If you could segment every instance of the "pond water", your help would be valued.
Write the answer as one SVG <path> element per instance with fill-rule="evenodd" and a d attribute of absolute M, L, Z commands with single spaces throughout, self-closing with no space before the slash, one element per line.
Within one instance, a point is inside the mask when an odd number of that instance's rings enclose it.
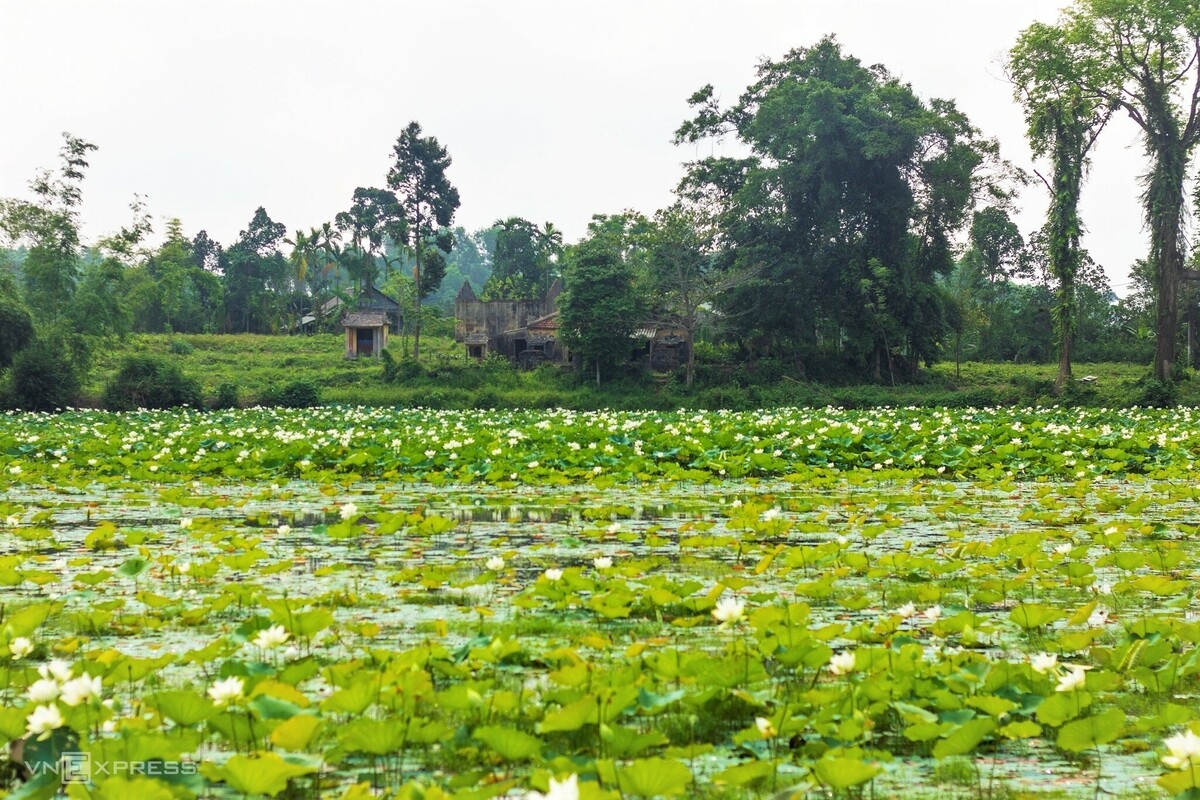
<path fill-rule="evenodd" d="M 551 699 L 546 678 L 560 662 L 546 655 L 594 634 L 612 645 L 605 664 L 633 645 L 735 654 L 741 646 L 710 615 L 714 593 L 723 585 L 748 608 L 805 604 L 808 625 L 833 652 L 919 644 L 934 664 L 962 652 L 984 663 L 1021 664 L 1043 649 L 1116 677 L 1090 693 L 1096 708 L 1118 706 L 1128 713 L 1128 728 L 1114 741 L 1075 756 L 1054 746 L 1054 726 L 1043 725 L 1043 735 L 987 739 L 956 762 L 929 758 L 928 745 L 906 741 L 892 711 L 877 712 L 891 730 L 843 741 L 870 759 L 891 748 L 875 790 L 914 796 L 985 796 L 996 787 L 1083 797 L 1100 790 L 1107 796 L 1154 796 L 1153 779 L 1163 771 L 1154 751 L 1172 728 L 1144 723 L 1166 703 L 1196 711 L 1195 675 L 1178 669 L 1195 644 L 1183 633 L 1150 669 L 1161 670 L 1172 659 L 1179 677 L 1173 692 L 1149 693 L 1139 672 L 1112 669 L 1110 654 L 1129 644 L 1131 626 L 1148 617 L 1178 627 L 1194 623 L 1195 531 L 1200 512 L 1188 488 L 1171 482 L 1097 482 L 1093 484 L 833 481 L 818 488 L 781 481 L 514 488 L 373 483 L 327 486 L 297 481 L 282 484 L 92 486 L 68 491 L 13 485 L 2 496 L 20 522 L 0 532 L 0 578 L 6 607 L 51 600 L 61 604 L 36 636 L 48 647 L 70 641 L 72 656 L 114 649 L 131 658 L 178 657 L 127 693 L 130 707 L 147 687 L 187 687 L 204 683 L 211 669 L 182 655 L 221 641 L 221 659 L 258 659 L 246 639 L 268 622 L 270 601 L 333 610 L 334 625 L 271 662 L 317 657 L 323 667 L 360 658 L 373 647 L 401 651 L 436 641 L 453 652 L 498 637 L 519 637 L 533 685 Z M 766 653 L 764 676 L 720 708 L 736 708 L 749 721 L 782 708 L 789 693 Z M 793 753 L 775 756 L 799 776 L 834 735 L 815 722 L 792 740 Z M 702 782 L 764 750 L 730 735 L 695 775 Z M 1061 611 L 1043 625 L 1015 625 L 1013 611 L 1023 602 Z M 306 696 L 325 698 L 336 688 L 318 673 L 297 686 Z M 877 636 L 867 631 L 907 604 L 914 608 Z M 410 754 L 406 763 L 414 775 L 434 775 L 435 767 Z M 837 676 L 817 670 L 812 685 L 840 685 Z M 625 723 L 653 729 L 653 715 L 630 715 Z M 1084 631 L 1095 632 L 1083 646 L 1063 642 Z M 601 598 L 610 598 L 617 612 L 601 613 Z M 19 704 L 19 693 L 6 689 L 6 703 Z M 546 570 L 568 571 L 555 581 Z"/>

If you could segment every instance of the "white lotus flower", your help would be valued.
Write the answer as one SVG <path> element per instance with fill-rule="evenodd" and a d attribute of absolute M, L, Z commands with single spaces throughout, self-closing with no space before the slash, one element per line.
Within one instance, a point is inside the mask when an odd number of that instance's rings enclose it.
<path fill-rule="evenodd" d="M 292 531 L 292 527 L 286 524 L 280 524 L 277 528 L 277 533 L 284 536 L 288 535 Z"/>
<path fill-rule="evenodd" d="M 102 691 L 102 681 L 100 676 L 90 676 L 85 674 L 66 682 L 62 687 L 61 700 L 70 707 L 78 706 L 100 696 Z"/>
<path fill-rule="evenodd" d="M 593 563 L 594 567 L 598 570 L 605 570 L 611 568 L 613 564 L 613 559 L 608 556 L 602 556 L 594 558 Z"/>
<path fill-rule="evenodd" d="M 532 791 L 526 793 L 525 800 L 579 800 L 578 776 L 574 774 L 561 781 L 551 778 L 549 784 L 549 789 L 547 793 Z"/>
<path fill-rule="evenodd" d="M 1163 740 L 1169 753 L 1161 758 L 1162 763 L 1173 769 L 1186 769 L 1196 765 L 1200 765 L 1200 738 L 1191 729 L 1186 729 L 1181 733 Z"/>
<path fill-rule="evenodd" d="M 922 616 L 932 622 L 936 622 L 942 614 L 943 610 L 940 605 L 935 605 L 926 609 L 922 612 Z"/>
<path fill-rule="evenodd" d="M 347 503 L 340 506 L 339 513 L 342 520 L 347 520 L 356 519 L 359 511 L 358 507 L 353 503 Z"/>
<path fill-rule="evenodd" d="M 34 646 L 30 639 L 26 637 L 17 637 L 12 640 L 9 645 L 9 650 L 13 659 L 21 659 L 31 654 L 34 650 Z"/>
<path fill-rule="evenodd" d="M 839 676 L 851 673 L 855 670 L 856 658 L 855 654 L 849 650 L 835 654 L 830 658 L 829 665 L 830 670 L 835 676 Z"/>
<path fill-rule="evenodd" d="M 553 582 L 559 581 L 563 575 L 563 570 L 556 568 L 545 569 L 544 575 L 547 580 Z"/>
<path fill-rule="evenodd" d="M 1065 556 L 1070 553 L 1074 546 L 1072 543 L 1062 543 L 1053 548 L 1054 553 Z"/>
<path fill-rule="evenodd" d="M 31 736 L 36 735 L 39 740 L 47 739 L 53 731 L 63 726 L 65 721 L 57 705 L 39 705 L 34 709 L 33 713 L 27 716 L 27 733 Z"/>
<path fill-rule="evenodd" d="M 1071 692 L 1083 687 L 1086 681 L 1086 668 L 1082 666 L 1073 665 L 1069 667 L 1069 671 L 1060 676 L 1056 688 L 1056 692 Z"/>
<path fill-rule="evenodd" d="M 51 678 L 42 678 L 29 685 L 27 692 L 30 701 L 37 703 L 50 703 L 59 697 L 61 690 L 60 684 L 55 680 Z"/>
<path fill-rule="evenodd" d="M 780 517 L 781 513 L 781 509 L 778 507 L 774 507 L 762 512 L 760 516 L 761 521 L 768 522 L 772 521 Z"/>
<path fill-rule="evenodd" d="M 217 706 L 223 706 L 241 699 L 244 691 L 244 683 L 242 679 L 234 675 L 224 680 L 219 681 L 209 688 L 207 693 Z"/>
<path fill-rule="evenodd" d="M 744 602 L 735 597 L 723 597 L 718 601 L 716 605 L 712 610 L 712 615 L 716 620 L 724 625 L 733 624 L 744 617 L 745 606 Z"/>
<path fill-rule="evenodd" d="M 756 717 L 755 722 L 756 727 L 763 738 L 771 738 L 779 734 L 770 719 L 763 717 Z"/>
<path fill-rule="evenodd" d="M 280 625 L 273 625 L 258 632 L 253 641 L 254 646 L 264 649 L 272 649 L 280 646 L 287 642 L 290 636 L 287 630 Z"/>
<path fill-rule="evenodd" d="M 504 559 L 498 556 L 493 556 L 488 559 L 485 565 L 488 570 L 493 571 L 499 571 L 504 569 L 505 563 Z"/>
<path fill-rule="evenodd" d="M 70 679 L 72 675 L 72 669 L 70 664 L 60 659 L 55 659 L 38 667 L 38 674 L 45 679 L 53 679 L 59 682 L 64 682 Z"/>
<path fill-rule="evenodd" d="M 1036 672 L 1040 674 L 1046 674 L 1056 669 L 1058 658 L 1056 654 L 1050 654 L 1042 652 L 1030 657 L 1031 668 Z"/>
<path fill-rule="evenodd" d="M 904 619 L 908 619 L 916 615 L 918 612 L 915 606 L 912 602 L 909 602 L 898 608 L 895 613 Z"/>
<path fill-rule="evenodd" d="M 185 529 L 191 528 L 193 524 L 193 519 L 188 517 L 182 517 L 179 522 L 180 528 Z"/>

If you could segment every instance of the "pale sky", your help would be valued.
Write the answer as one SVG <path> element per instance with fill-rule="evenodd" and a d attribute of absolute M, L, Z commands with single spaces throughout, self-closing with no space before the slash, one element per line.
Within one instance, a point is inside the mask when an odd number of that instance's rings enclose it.
<path fill-rule="evenodd" d="M 1033 167 L 1023 136 L 1023 121 L 999 62 L 1020 31 L 1034 20 L 1054 21 L 1063 2 L 1050 0 L 473 0 L 367 2 L 363 0 L 0 0 L 0 110 L 0 197 L 27 196 L 26 184 L 39 167 L 56 167 L 63 130 L 97 144 L 84 186 L 84 237 L 91 241 L 126 224 L 133 194 L 143 194 L 160 232 L 167 217 L 179 217 L 189 237 L 202 228 L 228 247 L 261 205 L 290 231 L 319 225 L 348 207 L 355 186 L 383 186 L 396 136 L 413 119 L 447 148 L 454 162 L 448 174 L 463 198 L 455 223 L 472 230 L 513 215 L 553 223 L 576 241 L 593 214 L 635 209 L 650 214 L 669 203 L 684 162 L 720 148 L 670 145 L 673 132 L 689 114 L 686 98 L 707 82 L 729 104 L 753 81 L 756 63 L 835 34 L 846 51 L 868 64 L 881 63 L 925 97 L 954 98 L 976 126 L 1001 141 L 1003 154 L 1025 168 Z M 1085 243 L 1123 295 L 1128 266 L 1146 250 L 1136 178 L 1142 168 L 1138 130 L 1119 119 L 1103 137 L 1084 199 Z M 1041 225 L 1045 190 L 1031 185 L 1022 196 L 1020 226 L 1025 234 Z"/>

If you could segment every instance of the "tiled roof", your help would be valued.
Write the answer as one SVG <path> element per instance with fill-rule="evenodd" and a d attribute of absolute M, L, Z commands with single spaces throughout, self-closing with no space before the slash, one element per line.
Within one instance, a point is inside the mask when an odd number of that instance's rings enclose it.
<path fill-rule="evenodd" d="M 342 321 L 343 327 L 367 328 L 387 326 L 387 313 L 380 311 L 359 311 L 357 312 L 350 312 L 346 314 Z"/>

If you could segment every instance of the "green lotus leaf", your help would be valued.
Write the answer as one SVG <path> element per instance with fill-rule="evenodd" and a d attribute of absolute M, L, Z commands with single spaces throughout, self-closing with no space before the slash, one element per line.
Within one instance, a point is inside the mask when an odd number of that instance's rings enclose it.
<path fill-rule="evenodd" d="M 540 755 L 543 744 L 540 739 L 518 730 L 499 726 L 484 726 L 475 729 L 472 733 L 472 737 L 482 742 L 507 761 L 520 761 L 536 758 Z"/>
<path fill-rule="evenodd" d="M 273 797 L 286 790 L 291 779 L 317 772 L 318 766 L 291 762 L 273 752 L 257 752 L 250 755 L 237 754 L 219 767 L 209 762 L 202 765 L 201 770 L 210 779 L 224 782 L 235 791 L 250 795 L 264 795 Z"/>
<path fill-rule="evenodd" d="M 813 767 L 813 772 L 821 784 L 838 791 L 863 784 L 871 780 L 882 771 L 882 766 L 875 763 L 869 763 L 857 758 L 841 757 L 826 757 L 816 762 Z"/>
<path fill-rule="evenodd" d="M 217 712 L 216 707 L 210 699 L 196 692 L 180 690 L 159 692 L 151 696 L 152 703 L 163 716 L 182 726 L 196 725 L 207 720 Z"/>
<path fill-rule="evenodd" d="M 692 773 L 684 764 L 671 759 L 652 758 L 636 760 L 627 765 L 613 766 L 610 761 L 600 767 L 601 774 L 611 771 L 612 775 L 611 779 L 606 776 L 606 781 L 611 780 L 619 789 L 622 796 L 649 798 L 660 797 L 674 797 L 685 793 L 692 782 Z"/>
<path fill-rule="evenodd" d="M 1125 727 L 1125 714 L 1121 709 L 1112 708 L 1098 715 L 1090 716 L 1067 723 L 1060 728 L 1056 741 L 1059 747 L 1070 752 L 1081 752 L 1113 741 L 1121 735 Z"/>

